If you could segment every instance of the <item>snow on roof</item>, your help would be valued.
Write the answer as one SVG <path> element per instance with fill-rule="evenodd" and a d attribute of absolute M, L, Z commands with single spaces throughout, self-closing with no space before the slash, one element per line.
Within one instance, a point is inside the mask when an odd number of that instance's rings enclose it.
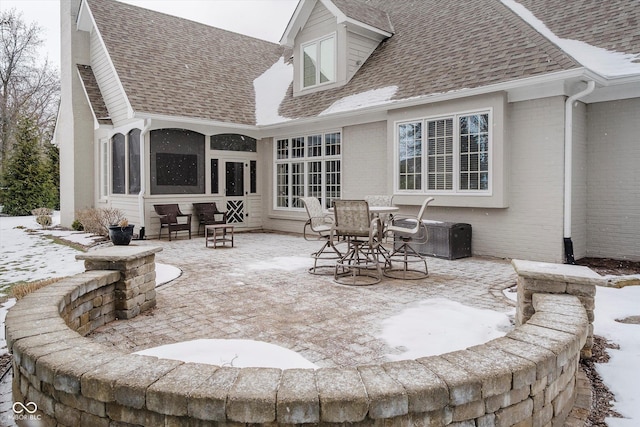
<path fill-rule="evenodd" d="M 255 92 L 256 120 L 256 125 L 266 125 L 290 120 L 283 117 L 278 114 L 278 109 L 286 94 L 289 86 L 293 79 L 293 66 L 285 62 L 284 57 L 280 57 L 280 59 L 261 75 L 255 79 L 253 83 Z"/>
<path fill-rule="evenodd" d="M 503 4 L 509 8 L 537 31 L 578 61 L 584 66 L 605 77 L 622 77 L 631 75 L 640 74 L 640 55 L 613 51 L 591 45 L 582 41 L 569 39 L 561 38 L 556 35 L 539 19 L 525 7 L 514 0 L 501 0 Z"/>
<path fill-rule="evenodd" d="M 336 101 L 330 106 L 318 115 L 321 116 L 341 112 L 350 111 L 383 104 L 391 102 L 391 98 L 394 96 L 398 89 L 398 86 L 389 86 L 384 88 L 374 89 L 345 97 Z"/>

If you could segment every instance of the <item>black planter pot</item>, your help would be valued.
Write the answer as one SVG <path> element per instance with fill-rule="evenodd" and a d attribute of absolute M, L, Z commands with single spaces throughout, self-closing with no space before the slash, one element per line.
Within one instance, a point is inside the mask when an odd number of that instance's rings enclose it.
<path fill-rule="evenodd" d="M 134 225 L 130 225 L 124 226 L 115 225 L 113 226 L 109 226 L 109 235 L 110 239 L 114 245 L 128 245 L 132 239 L 133 233 Z"/>

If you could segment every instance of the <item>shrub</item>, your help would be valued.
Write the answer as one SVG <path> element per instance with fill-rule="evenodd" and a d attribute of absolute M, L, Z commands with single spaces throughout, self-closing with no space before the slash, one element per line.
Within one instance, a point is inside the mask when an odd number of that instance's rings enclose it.
<path fill-rule="evenodd" d="M 72 224 L 71 226 L 73 230 L 78 231 L 84 231 L 84 228 L 81 222 L 77 219 L 75 219 Z"/>
<path fill-rule="evenodd" d="M 116 208 L 89 208 L 76 212 L 76 219 L 82 226 L 85 232 L 104 236 L 108 238 L 108 225 L 118 224 L 125 219 L 124 213 L 120 210 Z"/>
<path fill-rule="evenodd" d="M 48 208 L 38 208 L 31 211 L 32 215 L 36 216 L 36 222 L 42 226 L 42 228 L 46 228 L 52 225 L 52 215 L 53 211 Z"/>
<path fill-rule="evenodd" d="M 18 300 L 31 293 L 48 285 L 57 282 L 63 278 L 51 278 L 49 279 L 44 279 L 39 281 L 27 283 L 21 283 L 16 285 L 12 287 L 10 292 L 12 296 Z"/>

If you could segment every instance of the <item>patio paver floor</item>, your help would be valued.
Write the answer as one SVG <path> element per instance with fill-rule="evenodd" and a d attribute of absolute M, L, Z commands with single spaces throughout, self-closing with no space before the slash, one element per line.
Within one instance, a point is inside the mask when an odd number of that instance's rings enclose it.
<path fill-rule="evenodd" d="M 309 254 L 321 246 L 321 242 L 309 242 L 297 235 L 249 232 L 236 234 L 235 248 L 205 248 L 204 238 L 139 241 L 132 244 L 161 246 L 164 250 L 156 255 L 156 261 L 182 268 L 183 274 L 173 281 L 157 288 L 157 308 L 130 320 L 118 320 L 102 327 L 91 334 L 92 339 L 125 351 L 137 351 L 166 344 L 203 338 L 260 340 L 294 350 L 320 367 L 347 367 L 388 361 L 387 354 L 398 354 L 402 349 L 391 347 L 379 337 L 383 321 L 428 298 L 447 298 L 470 306 L 504 312 L 512 311 L 513 305 L 499 291 L 516 283 L 516 275 L 509 261 L 475 257 L 450 261 L 428 257 L 430 276 L 424 280 L 406 281 L 385 278 L 380 284 L 364 287 L 349 287 L 334 283 L 331 276 L 310 275 L 306 270 L 313 264 Z M 211 361 L 220 365 L 226 361 Z"/>

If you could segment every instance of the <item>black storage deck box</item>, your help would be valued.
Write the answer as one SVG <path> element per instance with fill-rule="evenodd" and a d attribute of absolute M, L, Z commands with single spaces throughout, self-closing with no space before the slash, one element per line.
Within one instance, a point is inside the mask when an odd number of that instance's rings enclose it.
<path fill-rule="evenodd" d="M 426 243 L 411 243 L 411 245 L 419 254 L 452 260 L 471 256 L 471 244 L 472 230 L 470 224 L 424 220 L 423 222 L 426 226 L 428 234 L 428 239 Z M 399 247 L 402 243 L 400 239 L 396 237 L 394 246 Z M 408 220 L 399 220 L 395 223 L 404 227 L 403 222 Z M 418 236 L 415 240 L 419 241 L 424 240 L 424 236 Z M 406 225 L 411 228 L 411 223 Z"/>

